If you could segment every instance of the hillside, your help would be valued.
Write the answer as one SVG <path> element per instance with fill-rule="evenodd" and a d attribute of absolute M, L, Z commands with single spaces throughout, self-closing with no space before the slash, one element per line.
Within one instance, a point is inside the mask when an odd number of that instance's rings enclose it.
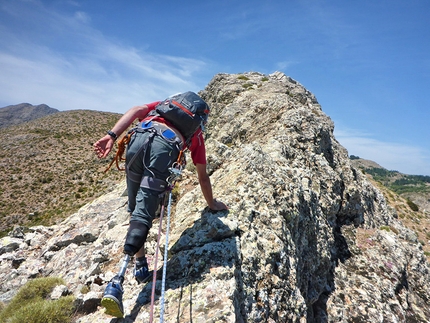
<path fill-rule="evenodd" d="M 404 198 L 416 204 L 421 211 L 430 217 L 430 176 L 418 175 L 411 175 L 403 174 L 397 171 L 388 170 L 374 162 L 360 158 L 356 156 L 350 156 L 352 164 L 368 175 L 373 179 Z M 410 203 L 413 209 L 415 207 Z"/>
<path fill-rule="evenodd" d="M 54 109 L 45 104 L 42 104 L 35 106 L 28 103 L 22 103 L 20 104 L 7 106 L 7 107 L 0 108 L 0 128 L 9 127 L 7 126 L 17 125 L 46 116 L 52 114 L 60 112 L 56 109 Z"/>
<path fill-rule="evenodd" d="M 0 231 L 4 232 L 16 225 L 52 224 L 77 211 L 80 207 L 109 190 L 115 184 L 124 177 L 124 173 L 113 170 L 104 175 L 103 171 L 110 160 L 98 160 L 93 153 L 92 144 L 109 130 L 119 117 L 118 114 L 85 110 L 70 111 L 60 112 L 22 124 L 0 129 L 0 140 L 2 144 L 0 151 Z"/>
<path fill-rule="evenodd" d="M 351 163 L 365 174 L 373 184 L 379 188 L 384 195 L 389 206 L 394 210 L 396 215 L 404 224 L 407 227 L 414 231 L 418 238 L 429 261 L 430 261 L 430 176 L 414 175 L 403 174 L 397 171 L 391 171 L 372 161 L 360 158 L 356 156 L 351 156 Z"/>

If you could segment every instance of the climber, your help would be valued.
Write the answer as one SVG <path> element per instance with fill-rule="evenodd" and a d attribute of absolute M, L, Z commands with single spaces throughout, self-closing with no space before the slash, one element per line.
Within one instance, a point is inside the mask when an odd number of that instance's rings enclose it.
<path fill-rule="evenodd" d="M 189 148 L 192 160 L 195 165 L 201 190 L 209 208 L 213 210 L 223 210 L 228 208 L 225 204 L 213 197 L 211 182 L 206 170 L 206 155 L 203 132 L 209 111 L 209 106 L 196 94 L 192 92 L 186 92 L 174 96 L 165 100 L 134 107 L 127 111 L 107 134 L 94 144 L 94 150 L 99 158 L 105 158 L 112 149 L 117 138 L 137 119 L 141 122 L 128 135 L 125 163 L 126 167 L 126 177 L 128 196 L 128 210 L 131 214 L 128 230 L 123 249 L 126 257 L 135 257 L 134 275 L 138 283 L 146 283 L 150 277 L 144 246 L 156 212 L 166 188 L 166 180 L 170 174 L 169 169 L 178 159 L 182 154 L 183 149 Z M 124 312 L 122 302 L 123 288 L 122 290 L 123 276 L 127 263 L 122 263 L 123 272 L 112 279 L 107 286 L 103 295 L 102 304 L 107 314 L 118 317 L 123 317 Z"/>

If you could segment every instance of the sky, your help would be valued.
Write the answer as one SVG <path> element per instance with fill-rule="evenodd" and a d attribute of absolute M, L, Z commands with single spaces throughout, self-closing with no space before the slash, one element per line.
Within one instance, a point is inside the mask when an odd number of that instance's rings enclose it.
<path fill-rule="evenodd" d="M 59 110 L 86 109 L 123 113 L 133 106 L 163 99 L 173 93 L 202 90 L 217 73 L 239 73 L 255 71 L 266 74 L 281 71 L 300 83 L 315 95 L 323 110 L 335 123 L 335 138 L 353 155 L 372 160 L 388 169 L 416 175 L 430 175 L 430 94 L 430 0 L 366 0 L 356 1 L 334 0 L 221 0 L 213 1 L 91 0 L 0 0 L 0 107 L 26 102 L 35 105 L 43 103 Z"/>

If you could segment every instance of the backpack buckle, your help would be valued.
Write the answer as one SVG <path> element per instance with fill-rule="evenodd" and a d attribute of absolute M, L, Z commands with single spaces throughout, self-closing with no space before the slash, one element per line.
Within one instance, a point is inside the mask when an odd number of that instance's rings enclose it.
<path fill-rule="evenodd" d="M 141 124 L 141 128 L 144 129 L 149 129 L 153 127 L 153 123 L 152 120 L 150 120 L 146 122 L 142 122 Z"/>

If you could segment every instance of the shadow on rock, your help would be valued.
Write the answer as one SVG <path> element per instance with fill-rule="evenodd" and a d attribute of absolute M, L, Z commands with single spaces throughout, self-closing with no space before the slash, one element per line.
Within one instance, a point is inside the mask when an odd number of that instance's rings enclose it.
<path fill-rule="evenodd" d="M 220 292 L 223 296 L 237 293 L 236 289 L 240 287 L 240 282 L 235 279 L 235 269 L 238 265 L 238 248 L 236 238 L 238 234 L 237 222 L 228 219 L 228 211 L 215 212 L 205 209 L 202 213 L 200 219 L 194 222 L 193 226 L 185 230 L 169 251 L 169 258 L 166 269 L 166 283 L 165 290 L 175 290 L 174 302 L 178 305 L 169 304 L 170 310 L 169 316 L 172 318 L 174 310 L 178 322 L 184 319 L 192 323 L 193 308 L 197 292 L 201 296 L 210 298 Z M 139 313 L 142 307 L 151 303 L 152 282 L 144 286 L 137 299 L 135 306 L 130 315 L 126 317 L 127 322 L 133 322 Z M 225 290 L 219 291 L 212 289 L 205 291 L 207 284 L 197 285 L 205 280 L 222 280 Z M 157 271 L 156 300 L 161 298 L 161 281 L 163 273 L 163 267 Z M 235 281 L 234 287 L 226 286 L 225 281 L 231 279 Z M 235 309 L 239 313 L 241 309 Z M 217 303 L 211 305 L 216 307 Z M 207 307 L 212 307 L 209 303 Z"/>

